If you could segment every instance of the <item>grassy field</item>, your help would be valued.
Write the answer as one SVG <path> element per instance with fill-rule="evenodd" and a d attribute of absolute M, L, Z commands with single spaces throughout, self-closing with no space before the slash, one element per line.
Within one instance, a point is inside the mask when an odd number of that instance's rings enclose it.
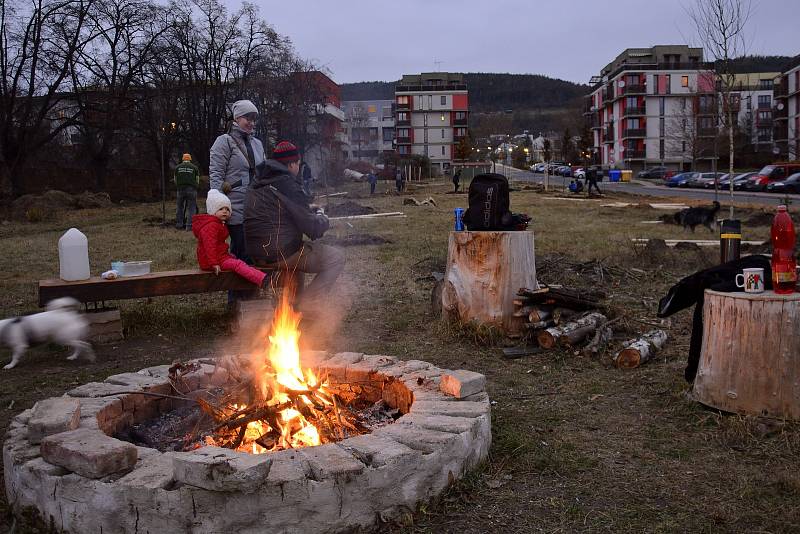
<path fill-rule="evenodd" d="M 719 414 L 688 400 L 682 376 L 690 330 L 690 311 L 681 312 L 664 325 L 671 337 L 667 347 L 654 362 L 627 373 L 611 367 L 608 355 L 593 360 L 561 349 L 511 361 L 500 358 L 499 341 L 478 330 L 442 324 L 430 309 L 431 271 L 443 271 L 453 207 L 466 205 L 466 196 L 445 194 L 450 185 L 430 185 L 411 192 L 418 199 L 432 195 L 438 206 L 403 206 L 402 198 L 388 193 L 366 198 L 363 184 L 350 186 L 348 199 L 381 211 L 404 211 L 408 218 L 338 222 L 325 239 L 340 239 L 356 233 L 388 238 L 389 244 L 346 247 L 348 261 L 336 309 L 328 310 L 329 323 L 339 325 L 330 339 L 305 340 L 332 350 L 352 350 L 426 360 L 445 368 L 467 368 L 486 374 L 493 407 L 493 443 L 489 460 L 433 503 L 423 504 L 405 524 L 383 525 L 386 532 L 731 532 L 800 532 L 800 428 L 793 423 Z M 664 214 L 645 205 L 623 208 L 603 208 L 600 202 L 571 202 L 525 190 L 512 192 L 512 209 L 533 216 L 539 281 L 607 290 L 611 307 L 630 319 L 620 322 L 623 334 L 645 329 L 655 318 L 657 301 L 678 278 L 716 262 L 718 249 L 642 251 L 631 246 L 631 237 L 685 237 L 683 229 L 670 225 L 640 224 Z M 65 361 L 66 352 L 52 346 L 33 350 L 16 369 L 0 373 L 0 430 L 4 430 L 13 416 L 43 397 L 58 395 L 78 384 L 152 365 L 234 349 L 239 341 L 229 333 L 224 294 L 120 302 L 127 338 L 116 345 L 97 346 L 98 361 L 90 365 Z M 58 276 L 56 242 L 63 230 L 75 225 L 88 236 L 93 273 L 107 269 L 112 260 L 151 259 L 155 271 L 195 266 L 193 235 L 160 226 L 160 205 L 150 204 L 56 214 L 42 223 L 3 223 L 0 227 L 1 316 L 36 311 L 36 279 Z M 745 239 L 767 239 L 769 227 L 745 225 Z M 47 532 L 28 520 L 17 523 L 17 532 Z M 5 500 L 0 506 L 0 529 L 12 523 Z M 756 210 L 744 208 L 737 213 L 746 221 Z M 631 197 L 610 193 L 606 199 L 628 201 Z M 714 238 L 701 227 L 694 238 Z M 0 359 L 7 360 L 10 352 L 2 348 Z"/>

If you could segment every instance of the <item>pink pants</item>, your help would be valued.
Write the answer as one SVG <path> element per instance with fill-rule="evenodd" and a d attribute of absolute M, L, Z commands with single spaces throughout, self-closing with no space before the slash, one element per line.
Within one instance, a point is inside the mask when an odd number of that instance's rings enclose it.
<path fill-rule="evenodd" d="M 243 261 L 233 258 L 228 258 L 223 261 L 220 266 L 223 270 L 232 271 L 254 284 L 261 286 L 266 275 L 266 274 L 259 270 L 252 267 Z"/>

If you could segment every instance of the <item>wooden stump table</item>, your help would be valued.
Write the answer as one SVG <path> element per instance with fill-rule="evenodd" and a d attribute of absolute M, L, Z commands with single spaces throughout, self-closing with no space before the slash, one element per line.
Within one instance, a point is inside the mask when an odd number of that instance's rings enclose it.
<path fill-rule="evenodd" d="M 514 310 L 513 300 L 520 288 L 539 289 L 536 277 L 534 247 L 534 234 L 530 231 L 489 232 L 453 231 L 449 236 L 447 264 L 442 295 L 443 316 L 447 319 L 497 326 L 507 333 L 513 334 L 521 332 L 524 320 L 513 316 Z"/>
<path fill-rule="evenodd" d="M 703 341 L 698 371 L 693 388 L 693 397 L 703 404 L 725 411 L 790 419 L 800 419 L 800 294 L 778 295 L 771 291 L 758 294 L 738 293 L 722 293 L 706 289 L 703 313 Z"/>

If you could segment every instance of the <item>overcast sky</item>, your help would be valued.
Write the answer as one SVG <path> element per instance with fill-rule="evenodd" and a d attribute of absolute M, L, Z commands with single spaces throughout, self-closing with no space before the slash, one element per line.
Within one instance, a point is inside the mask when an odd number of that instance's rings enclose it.
<path fill-rule="evenodd" d="M 694 44 L 694 29 L 683 8 L 696 0 L 339 0 L 297 0 L 293 2 L 254 0 L 261 8 L 262 15 L 279 33 L 289 36 L 302 57 L 313 59 L 330 70 L 337 83 L 380 80 L 393 81 L 405 74 L 429 71 L 534 73 L 584 83 L 625 48 L 669 44 Z M 796 55 L 800 52 L 800 0 L 753 0 L 748 30 L 748 54 Z M 238 5 L 234 0 L 226 0 L 228 6 Z"/>

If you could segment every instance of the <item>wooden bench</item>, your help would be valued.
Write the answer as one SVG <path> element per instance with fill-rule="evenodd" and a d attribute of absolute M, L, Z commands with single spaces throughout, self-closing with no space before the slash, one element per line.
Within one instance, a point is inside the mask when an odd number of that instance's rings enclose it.
<path fill-rule="evenodd" d="M 208 271 L 190 269 L 183 270 L 156 272 L 134 277 L 122 277 L 112 280 L 108 280 L 97 277 L 92 277 L 86 280 L 69 282 L 58 279 L 40 280 L 38 286 L 38 303 L 41 308 L 51 300 L 62 297 L 71 297 L 83 303 L 94 303 L 115 300 L 120 300 L 182 294 L 192 294 L 231 290 L 253 290 L 256 286 L 232 272 L 222 272 L 218 275 Z M 274 271 L 261 269 L 269 273 Z"/>

